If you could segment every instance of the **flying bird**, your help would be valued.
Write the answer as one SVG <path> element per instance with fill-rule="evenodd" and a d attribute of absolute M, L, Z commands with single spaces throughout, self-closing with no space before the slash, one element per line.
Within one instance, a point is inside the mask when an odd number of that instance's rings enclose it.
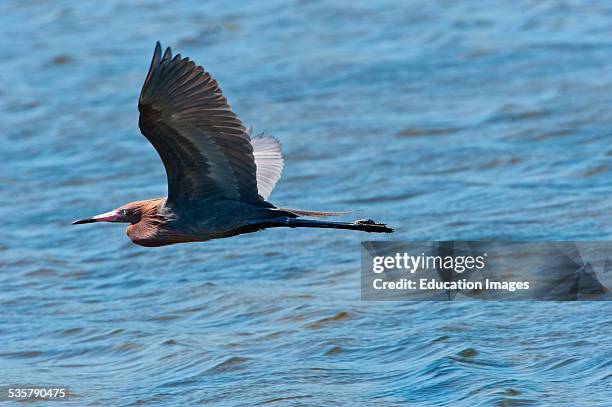
<path fill-rule="evenodd" d="M 138 105 L 140 130 L 157 151 L 165 167 L 167 178 L 168 196 L 129 203 L 109 212 L 73 222 L 79 224 L 98 222 L 117 222 L 128 223 L 127 236 L 136 244 L 149 247 L 224 238 L 274 227 L 297 227 L 347 229 L 367 232 L 390 233 L 393 229 L 371 220 L 358 220 L 352 223 L 327 221 L 307 218 L 337 215 L 344 212 L 323 212 L 278 208 L 267 200 L 280 177 L 284 164 L 279 142 L 275 138 L 261 134 L 251 138 L 251 132 L 232 111 L 215 80 L 200 66 L 178 54 L 173 57 L 169 46 L 162 55 L 161 44 L 157 42 L 150 67 L 140 94 Z"/>

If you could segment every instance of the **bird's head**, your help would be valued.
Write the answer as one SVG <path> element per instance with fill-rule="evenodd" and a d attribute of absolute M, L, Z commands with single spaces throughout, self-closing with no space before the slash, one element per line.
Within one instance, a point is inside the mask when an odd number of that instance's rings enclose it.
<path fill-rule="evenodd" d="M 129 223 L 134 224 L 140 222 L 142 205 L 138 202 L 134 202 L 122 206 L 112 211 L 96 215 L 92 217 L 74 221 L 72 225 L 99 222 L 110 222 Z"/>

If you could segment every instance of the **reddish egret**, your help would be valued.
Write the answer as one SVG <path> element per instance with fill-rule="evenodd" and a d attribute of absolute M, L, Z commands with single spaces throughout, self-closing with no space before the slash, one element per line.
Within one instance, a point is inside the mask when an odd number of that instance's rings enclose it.
<path fill-rule="evenodd" d="M 73 222 L 79 224 L 98 222 L 128 222 L 127 234 L 134 243 L 144 246 L 160 246 L 184 242 L 206 241 L 212 239 L 229 237 L 275 227 L 300 227 L 345 229 L 369 232 L 390 233 L 393 229 L 370 220 L 358 220 L 353 223 L 306 219 L 302 217 L 322 217 L 340 214 L 336 212 L 308 211 L 278 208 L 266 200 L 279 179 L 284 165 L 279 142 L 274 138 L 262 134 L 251 138 L 251 133 L 231 110 L 216 81 L 201 67 L 179 54 L 173 57 L 170 47 L 163 54 L 158 41 L 139 99 L 139 128 L 160 155 L 166 171 L 169 196 L 129 203 L 112 211 Z"/>

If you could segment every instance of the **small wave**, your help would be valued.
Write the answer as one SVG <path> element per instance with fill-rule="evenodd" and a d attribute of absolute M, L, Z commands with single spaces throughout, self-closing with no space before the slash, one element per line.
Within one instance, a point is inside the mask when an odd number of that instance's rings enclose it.
<path fill-rule="evenodd" d="M 306 328 L 311 329 L 319 329 L 326 325 L 339 321 L 345 320 L 349 318 L 349 313 L 345 311 L 341 311 L 335 315 L 330 317 L 323 318 L 310 324 L 306 325 Z"/>
<path fill-rule="evenodd" d="M 209 373 L 221 373 L 238 370 L 239 369 L 244 368 L 247 363 L 250 359 L 242 357 L 238 357 L 234 356 L 227 359 L 208 370 Z"/>
<path fill-rule="evenodd" d="M 334 356 L 339 354 L 343 352 L 343 350 L 342 348 L 338 346 L 334 346 L 327 351 L 325 352 L 325 356 Z"/>
<path fill-rule="evenodd" d="M 403 137 L 420 137 L 437 136 L 441 136 L 453 134 L 458 132 L 462 130 L 462 128 L 407 128 L 397 133 L 398 136 Z"/>

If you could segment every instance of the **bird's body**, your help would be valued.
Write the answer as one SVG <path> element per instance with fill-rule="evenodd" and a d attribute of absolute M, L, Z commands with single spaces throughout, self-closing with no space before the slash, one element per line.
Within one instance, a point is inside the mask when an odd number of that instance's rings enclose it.
<path fill-rule="evenodd" d="M 183 207 L 173 208 L 165 205 L 167 198 L 157 198 L 128 204 L 124 207 L 139 208 L 142 214 L 140 221 L 129 225 L 127 229 L 127 234 L 134 243 L 144 246 L 159 246 L 176 243 L 202 241 L 233 236 L 239 234 L 260 230 L 259 223 L 267 220 L 274 219 L 272 215 L 280 215 L 284 211 L 278 211 L 265 205 L 253 204 L 239 201 L 222 199 L 209 201 L 194 201 Z"/>
<path fill-rule="evenodd" d="M 75 222 L 77 224 L 104 221 L 130 223 L 126 232 L 133 242 L 142 246 L 159 246 L 184 242 L 204 241 L 228 237 L 274 227 L 308 227 L 345 229 L 372 232 L 392 232 L 390 228 L 372 221 L 332 222 L 300 218 L 303 216 L 317 217 L 338 214 L 329 212 L 305 211 L 278 208 L 266 201 L 282 172 L 284 162 L 277 139 L 262 135 L 251 138 L 251 134 L 231 110 L 214 79 L 203 69 L 179 54 L 173 58 L 169 47 L 163 55 L 158 42 L 139 100 L 139 128 L 157 150 L 164 164 L 168 180 L 168 197 L 129 203 L 113 211 Z"/>

